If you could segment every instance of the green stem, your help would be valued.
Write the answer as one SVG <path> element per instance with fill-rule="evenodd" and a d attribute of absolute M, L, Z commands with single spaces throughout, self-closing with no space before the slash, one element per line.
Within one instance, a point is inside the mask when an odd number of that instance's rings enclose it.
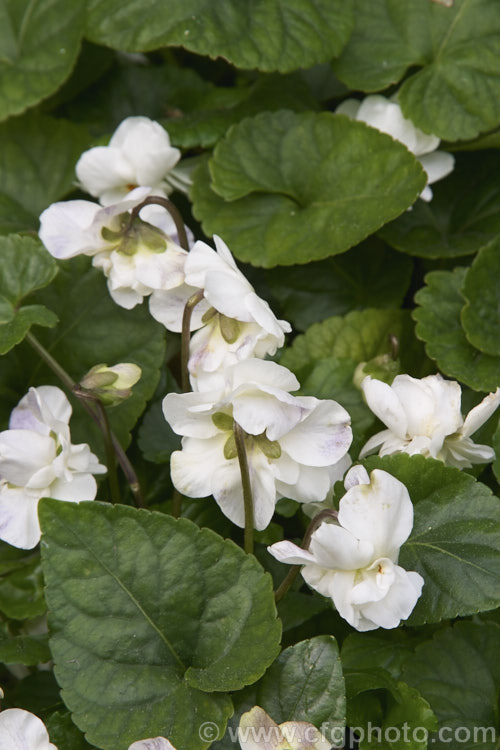
<path fill-rule="evenodd" d="M 78 395 L 79 386 L 43 346 L 30 331 L 26 336 L 27 341 L 47 365 L 56 375 L 70 392 L 74 393 L 79 399 L 83 407 L 98 426 L 104 436 L 105 428 L 101 414 L 84 398 Z M 118 440 L 111 430 L 109 432 L 113 448 L 117 459 L 131 489 L 137 506 L 144 507 L 144 503 L 140 486 L 137 476 L 133 467 Z"/>
<path fill-rule="evenodd" d="M 247 553 L 253 553 L 254 539 L 253 541 L 254 516 L 253 495 L 251 485 L 248 461 L 245 444 L 245 433 L 238 423 L 234 422 L 233 430 L 235 439 L 237 453 L 240 469 L 243 493 L 245 526 L 244 531 L 244 548 Z"/>
<path fill-rule="evenodd" d="M 337 521 L 338 513 L 333 509 L 325 509 L 313 518 L 305 533 L 301 547 L 305 550 L 308 550 L 313 533 L 327 518 L 333 518 Z M 302 565 L 294 565 L 291 569 L 278 588 L 275 593 L 275 602 L 278 603 L 286 594 L 291 587 L 300 571 Z"/>
<path fill-rule="evenodd" d="M 199 290 L 189 298 L 184 308 L 182 322 L 181 347 L 181 383 L 182 391 L 186 393 L 190 391 L 189 372 L 188 366 L 189 360 L 189 350 L 190 340 L 191 320 L 192 314 L 195 307 L 203 298 L 203 290 Z"/>
<path fill-rule="evenodd" d="M 181 215 L 174 203 L 165 197 L 157 196 L 150 196 L 132 210 L 130 220 L 128 227 L 130 227 L 135 219 L 139 214 L 143 207 L 150 205 L 159 205 L 166 209 L 173 219 L 177 230 L 179 241 L 179 245 L 189 253 L 190 248 L 184 223 Z"/>

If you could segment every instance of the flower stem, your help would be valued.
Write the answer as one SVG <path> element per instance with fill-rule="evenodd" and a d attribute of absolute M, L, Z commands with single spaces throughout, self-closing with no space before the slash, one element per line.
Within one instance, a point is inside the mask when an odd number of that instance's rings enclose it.
<path fill-rule="evenodd" d="M 313 518 L 308 527 L 305 533 L 301 547 L 306 550 L 308 550 L 311 540 L 313 534 L 326 518 L 332 518 L 337 520 L 338 516 L 338 512 L 333 509 L 325 509 Z M 291 569 L 278 588 L 275 593 L 275 602 L 278 603 L 285 595 L 291 587 L 300 571 L 302 565 L 294 565 Z"/>
<path fill-rule="evenodd" d="M 174 518 L 178 518 L 181 516 L 183 495 L 175 488 L 172 500 L 172 515 Z"/>
<path fill-rule="evenodd" d="M 105 433 L 105 428 L 101 412 L 97 411 L 88 401 L 89 400 L 78 395 L 79 386 L 52 356 L 30 331 L 26 336 L 27 341 L 47 365 L 56 375 L 70 392 L 74 393 L 79 399 L 83 407 L 99 427 L 104 437 Z M 134 496 L 135 502 L 138 507 L 144 507 L 144 503 L 140 486 L 137 476 L 133 467 L 118 440 L 110 429 L 109 434 L 114 452 Z"/>
<path fill-rule="evenodd" d="M 100 415 L 101 421 L 99 425 L 102 429 L 106 454 L 106 460 L 108 471 L 108 479 L 111 501 L 114 504 L 120 503 L 121 499 L 116 465 L 116 458 L 108 416 L 105 407 L 98 397 L 85 389 L 76 385 L 73 389 L 73 393 L 82 401 L 87 400 L 94 404 Z"/>
<path fill-rule="evenodd" d="M 166 209 L 174 221 L 177 230 L 180 246 L 188 252 L 190 250 L 185 226 L 181 215 L 174 203 L 165 197 L 157 196 L 150 196 L 132 210 L 129 224 L 128 226 L 130 227 L 135 218 L 138 216 L 143 207 L 150 205 L 159 205 Z"/>
<path fill-rule="evenodd" d="M 244 548 L 247 553 L 253 553 L 253 547 L 254 543 L 253 539 L 254 519 L 253 496 L 251 485 L 248 461 L 245 444 L 245 433 L 238 423 L 234 422 L 233 430 L 235 439 L 237 453 L 240 469 L 243 490 L 244 510 L 245 521 L 244 536 Z"/>
<path fill-rule="evenodd" d="M 203 290 L 199 290 L 189 298 L 184 308 L 182 322 L 181 347 L 181 383 L 182 391 L 185 393 L 190 391 L 189 372 L 188 366 L 189 360 L 189 347 L 190 341 L 191 319 L 194 308 L 203 298 Z"/>

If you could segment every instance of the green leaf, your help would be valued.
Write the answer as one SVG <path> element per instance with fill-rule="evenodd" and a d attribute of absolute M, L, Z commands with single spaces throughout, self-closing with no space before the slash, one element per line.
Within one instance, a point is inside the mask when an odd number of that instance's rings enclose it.
<path fill-rule="evenodd" d="M 465 276 L 462 293 L 466 301 L 461 314 L 462 324 L 467 338 L 472 345 L 484 353 L 496 356 L 500 355 L 500 257 L 499 253 L 500 245 L 498 240 L 491 243 L 479 252 Z"/>
<path fill-rule="evenodd" d="M 109 410 L 109 418 L 112 429 L 122 444 L 128 444 L 131 430 L 144 410 L 147 401 L 153 394 L 159 379 L 165 353 L 165 329 L 151 318 L 146 304 L 128 311 L 116 305 L 110 298 L 104 278 L 98 269 L 89 268 L 91 261 L 87 258 L 77 258 L 62 264 L 60 272 L 52 286 L 37 295 L 37 300 L 44 303 L 57 313 L 62 323 L 52 332 L 44 332 L 39 337 L 41 342 L 77 382 L 96 364 L 105 363 L 110 366 L 123 362 L 133 362 L 142 368 L 142 377 L 133 388 L 131 397 L 119 405 Z M 74 442 L 90 442 L 96 451 L 101 445 L 101 437 L 81 405 L 74 399 L 74 414 L 71 421 L 71 429 Z M 45 368 L 43 382 L 56 382 L 53 375 Z"/>
<path fill-rule="evenodd" d="M 500 189 L 497 178 L 500 167 L 500 155 L 489 152 L 486 157 L 480 157 L 476 154 L 460 156 L 455 169 L 445 182 L 439 182 L 432 186 L 434 197 L 430 203 L 418 199 L 412 209 L 381 229 L 379 235 L 389 244 L 398 250 L 413 255 L 428 258 L 450 258 L 476 253 L 479 248 L 493 240 L 500 233 Z"/>
<path fill-rule="evenodd" d="M 287 594 L 278 604 L 278 613 L 283 625 L 283 631 L 285 632 L 301 625 L 320 613 L 331 609 L 331 603 L 324 597 L 311 595 L 312 592 L 305 593 L 298 591 L 291 590 Z"/>
<path fill-rule="evenodd" d="M 225 58 L 240 68 L 287 72 L 329 60 L 340 52 L 352 29 L 352 8 L 342 0 L 278 0 L 274 2 L 243 0 L 235 4 L 229 4 L 224 0 L 170 0 L 167 7 L 161 0 L 152 0 L 145 14 L 143 4 L 135 0 L 89 0 L 88 5 L 87 36 L 97 43 L 128 51 L 146 51 L 169 45 L 182 46 L 198 54 Z"/>
<path fill-rule="evenodd" d="M 0 611 L 9 618 L 21 620 L 32 618 L 45 613 L 46 607 L 44 596 L 44 582 L 39 556 L 30 556 L 22 560 L 18 568 L 2 576 L 0 584 Z"/>
<path fill-rule="evenodd" d="M 453 272 L 437 271 L 429 273 L 425 278 L 426 284 L 415 296 L 415 300 L 419 306 L 412 314 L 416 322 L 416 335 L 425 342 L 427 354 L 436 361 L 439 368 L 444 374 L 461 381 L 473 389 L 487 392 L 495 390 L 500 383 L 500 357 L 484 354 L 472 346 L 467 339 L 461 325 L 461 312 L 464 302 L 461 292 L 467 270 L 466 268 L 456 268 Z"/>
<path fill-rule="evenodd" d="M 339 78 L 354 90 L 377 91 L 401 80 L 409 68 L 421 68 L 406 78 L 399 91 L 399 100 L 405 115 L 426 133 L 433 133 L 447 140 L 472 139 L 480 132 L 495 127 L 500 120 L 500 8 L 496 0 L 456 0 L 451 7 L 423 0 L 407 0 L 403 5 L 397 0 L 374 0 L 369 3 L 355 0 L 355 29 L 334 69 Z"/>
<path fill-rule="evenodd" d="M 0 0 L 0 120 L 23 111 L 56 91 L 69 75 L 75 63 L 79 51 L 84 21 L 84 0 L 69 2 L 65 0 L 46 0 L 40 3 L 29 0 Z"/>
<path fill-rule="evenodd" d="M 401 454 L 383 458 L 371 457 L 364 462 L 369 470 L 377 468 L 387 471 L 406 485 L 414 506 L 414 523 L 411 536 L 401 549 L 399 563 L 406 570 L 419 572 L 425 580 L 422 594 L 407 622 L 411 625 L 419 625 L 493 609 L 500 604 L 498 581 L 500 574 L 500 503 L 487 486 L 478 482 L 469 474 L 424 457 Z"/>
<path fill-rule="evenodd" d="M 412 261 L 399 253 L 395 253 L 375 238 L 370 238 L 345 254 L 299 267 L 290 267 L 271 269 L 264 272 L 255 271 L 254 285 L 263 288 L 263 295 L 266 299 L 275 298 L 280 316 L 290 321 L 296 330 L 303 331 L 313 324 L 334 315 L 344 315 L 352 310 L 375 307 L 392 308 L 401 305 L 410 281 Z"/>
<path fill-rule="evenodd" d="M 192 193 L 194 215 L 201 221 L 206 235 L 221 234 L 239 259 L 266 267 L 308 262 L 343 252 L 362 240 L 413 203 L 425 184 L 425 177 L 420 165 L 404 146 L 386 135 L 344 116 L 327 113 L 296 113 L 283 110 L 272 113 L 265 112 L 244 120 L 230 129 L 225 139 L 219 142 L 209 163 L 211 183 L 204 165 L 195 172 Z"/>
<path fill-rule="evenodd" d="M 57 316 L 44 306 L 38 305 L 22 306 L 22 301 L 34 291 L 50 284 L 57 272 L 57 265 L 40 242 L 28 237 L 22 237 L 18 235 L 12 235 L 0 238 L 0 255 L 2 267 L 2 275 L 0 279 L 0 294 L 2 317 L 0 321 L 0 354 L 4 354 L 17 344 L 21 342 L 33 324 L 49 327 L 53 327 L 57 322 Z"/>
<path fill-rule="evenodd" d="M 492 446 L 494 448 L 496 456 L 495 460 L 493 464 L 493 471 L 497 480 L 500 484 L 500 419 L 497 428 L 493 437 Z"/>
<path fill-rule="evenodd" d="M 49 648 L 47 635 L 37 635 L 33 636 L 23 635 L 11 636 L 4 625 L 0 631 L 0 662 L 7 664 L 13 664 L 34 665 L 49 661 L 51 657 L 51 653 Z"/>
<path fill-rule="evenodd" d="M 87 743 L 83 735 L 77 727 L 72 722 L 69 713 L 58 711 L 52 714 L 45 722 L 50 738 L 51 742 L 55 744 L 58 750 L 92 750 L 92 746 Z"/>
<path fill-rule="evenodd" d="M 229 698 L 216 692 L 237 689 L 258 679 L 277 654 L 280 634 L 270 578 L 253 557 L 207 529 L 201 530 L 187 520 L 125 507 L 93 503 L 73 504 L 44 499 L 39 510 L 43 531 L 42 552 L 50 613 L 51 643 L 56 675 L 75 723 L 86 733 L 89 741 L 106 750 L 125 750 L 137 737 L 167 736 L 175 746 L 203 748 L 210 744 L 200 739 L 199 728 L 203 721 L 213 721 L 221 734 L 232 708 Z"/>
<path fill-rule="evenodd" d="M 406 629 L 387 631 L 381 629 L 375 634 L 371 633 L 367 634 L 351 633 L 344 641 L 342 645 L 341 656 L 344 672 L 374 669 L 387 671 L 396 680 L 401 678 L 403 664 L 413 654 L 413 650 L 419 639 L 413 635 Z"/>
<path fill-rule="evenodd" d="M 60 199 L 73 189 L 75 180 L 74 167 L 82 151 L 90 145 L 90 138 L 86 130 L 80 126 L 64 120 L 36 114 L 31 114 L 0 124 L 0 227 L 4 231 L 38 230 L 38 215 L 50 204 Z"/>
<path fill-rule="evenodd" d="M 308 721 L 325 732 L 328 725 L 328 738 L 338 731 L 337 739 L 342 736 L 345 723 L 345 696 L 344 681 L 337 643 L 334 637 L 323 635 L 303 641 L 284 650 L 267 672 L 258 687 L 257 702 L 278 724 L 288 721 Z"/>
<path fill-rule="evenodd" d="M 53 671 L 35 671 L 12 686 L 6 693 L 6 700 L 2 702 L 3 708 L 10 707 L 22 707 L 44 720 L 46 715 L 53 712 L 55 708 L 63 708 L 63 704 L 60 697 L 59 687 L 55 679 Z"/>
<path fill-rule="evenodd" d="M 453 628 L 449 627 L 435 634 L 434 638 L 418 647 L 413 658 L 407 662 L 404 668 L 404 679 L 411 685 L 417 688 L 428 701 L 438 718 L 440 726 L 447 729 L 441 736 L 430 737 L 430 746 L 440 749 L 457 750 L 464 747 L 464 740 L 471 747 L 480 747 L 486 750 L 492 750 L 496 745 L 498 670 L 498 655 L 500 651 L 500 627 L 493 623 L 458 622 Z"/>

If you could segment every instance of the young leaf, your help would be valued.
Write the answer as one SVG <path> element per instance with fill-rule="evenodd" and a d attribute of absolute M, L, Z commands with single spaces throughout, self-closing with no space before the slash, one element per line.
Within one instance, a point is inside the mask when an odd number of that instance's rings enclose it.
<path fill-rule="evenodd" d="M 175 746 L 201 748 L 209 744 L 198 735 L 202 721 L 214 721 L 221 736 L 227 719 L 232 712 L 231 700 L 220 691 L 238 689 L 257 680 L 277 655 L 280 633 L 270 579 L 254 558 L 210 530 L 201 530 L 187 520 L 125 507 L 91 503 L 79 504 L 76 514 L 70 504 L 45 499 L 40 511 L 43 534 L 43 561 L 50 612 L 51 644 L 57 677 L 74 720 L 92 742 L 105 750 L 126 750 L 128 743 L 141 737 L 167 736 Z"/>
<path fill-rule="evenodd" d="M 378 467 L 390 473 L 406 485 L 414 506 L 414 526 L 410 537 L 401 549 L 399 563 L 404 569 L 420 572 L 425 582 L 421 596 L 407 622 L 412 625 L 419 625 L 493 609 L 500 605 L 498 578 L 500 574 L 500 504 L 489 488 L 477 481 L 470 475 L 433 459 L 401 454 L 382 458 L 372 457 L 365 461 L 368 471 Z"/>
<path fill-rule="evenodd" d="M 427 354 L 436 360 L 438 367 L 444 374 L 461 381 L 473 389 L 487 392 L 495 390 L 500 384 L 500 357 L 484 354 L 470 344 L 466 337 L 461 324 L 461 311 L 465 301 L 461 293 L 467 269 L 457 267 L 453 272 L 441 271 L 430 272 L 425 278 L 426 286 L 419 290 L 415 296 L 415 300 L 420 307 L 414 310 L 413 315 L 416 323 L 416 335 L 425 342 Z"/>
<path fill-rule="evenodd" d="M 355 26 L 352 36 L 334 68 L 339 78 L 352 88 L 367 91 L 378 91 L 400 80 L 409 68 L 418 66 L 419 70 L 405 80 L 399 91 L 399 101 L 405 115 L 426 133 L 433 133 L 447 140 L 472 139 L 480 132 L 495 127 L 500 119 L 500 8 L 496 0 L 456 0 L 451 7 L 420 0 L 405 0 L 404 6 L 397 0 L 355 0 Z"/>
<path fill-rule="evenodd" d="M 133 0 L 90 0 L 88 7 L 87 29 L 89 38 L 97 43 L 128 51 L 146 51 L 169 45 L 182 46 L 198 54 L 225 58 L 240 68 L 287 72 L 329 60 L 338 54 L 347 40 L 352 27 L 352 8 L 342 0 L 280 0 L 270 3 L 265 0 L 241 0 L 237 3 L 228 4 L 225 0 L 170 0 L 167 7 L 161 0 L 150 2 L 146 15 L 142 6 Z"/>
<path fill-rule="evenodd" d="M 307 721 L 327 732 L 329 739 L 337 731 L 342 738 L 345 724 L 345 692 L 338 646 L 333 636 L 317 636 L 285 649 L 267 672 L 259 684 L 257 694 L 257 704 L 263 707 L 276 723 L 291 721 Z"/>
<path fill-rule="evenodd" d="M 0 354 L 4 354 L 17 344 L 20 343 L 33 325 L 52 327 L 57 323 L 57 316 L 43 305 L 22 305 L 23 300 L 34 291 L 48 285 L 57 273 L 57 265 L 39 241 L 17 235 L 10 235 L 6 237 L 0 237 L 0 254 L 2 261 L 2 274 L 0 278 L 0 294 L 2 317 L 0 321 Z"/>
<path fill-rule="evenodd" d="M 0 9 L 0 120 L 21 112 L 53 93 L 69 75 L 77 58 L 84 25 L 84 0 L 51 0 L 40 3 L 29 0 L 3 0 Z"/>
<path fill-rule="evenodd" d="M 231 128 L 225 139 L 219 142 L 209 163 L 211 183 L 204 165 L 196 171 L 192 190 L 193 210 L 207 234 L 221 234 L 239 259 L 265 267 L 303 263 L 342 253 L 395 217 L 413 203 L 425 185 L 425 175 L 416 159 L 402 144 L 362 123 L 328 113 L 298 113 L 282 110 L 274 113 L 265 112 L 245 120 Z"/>

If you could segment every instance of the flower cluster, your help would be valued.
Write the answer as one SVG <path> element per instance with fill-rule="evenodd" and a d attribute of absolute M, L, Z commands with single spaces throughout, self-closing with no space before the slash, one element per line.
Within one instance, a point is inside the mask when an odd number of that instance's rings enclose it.
<path fill-rule="evenodd" d="M 32 549 L 40 540 L 40 530 L 37 513 L 38 502 L 43 496 L 74 502 L 94 499 L 97 487 L 93 474 L 100 474 L 106 471 L 87 444 L 72 444 L 68 425 L 72 409 L 67 397 L 59 388 L 52 386 L 43 386 L 31 389 L 11 413 L 9 429 L 0 433 L 0 538 L 17 548 Z"/>
<path fill-rule="evenodd" d="M 472 409 L 464 420 L 461 413 L 461 388 L 457 382 L 444 380 L 440 375 L 431 375 L 419 380 L 408 375 L 398 375 L 390 386 L 382 381 L 366 376 L 361 385 L 368 405 L 373 412 L 388 428 L 370 437 L 360 453 L 360 459 L 378 449 L 380 456 L 401 452 L 411 455 L 420 454 L 441 460 L 447 464 L 459 468 L 468 468 L 475 464 L 493 460 L 496 454 L 491 447 L 474 443 L 470 436 L 483 425 L 500 405 L 500 388 L 487 396 L 477 406 Z"/>
<path fill-rule="evenodd" d="M 266 528 L 272 517 L 277 499 L 283 496 L 303 502 L 322 501 L 335 480 L 341 479 L 350 462 L 347 452 L 352 439 L 349 414 L 335 401 L 290 395 L 300 386 L 295 376 L 282 366 L 266 360 L 250 359 L 225 368 L 223 382 L 211 390 L 181 394 L 170 393 L 164 398 L 163 407 L 165 416 L 175 432 L 183 436 L 182 451 L 173 452 L 171 459 L 172 480 L 178 490 L 189 497 L 201 497 L 213 495 L 224 513 L 238 526 L 244 526 L 244 508 L 240 472 L 234 435 L 235 421 L 244 431 L 253 494 L 255 527 L 260 530 Z"/>
<path fill-rule="evenodd" d="M 369 95 L 361 102 L 355 99 L 348 99 L 344 101 L 337 107 L 336 112 L 365 123 L 382 132 L 386 133 L 402 143 L 417 157 L 427 175 L 427 185 L 420 195 L 421 199 L 428 202 L 432 200 L 433 194 L 429 185 L 445 177 L 453 170 L 455 161 L 452 154 L 437 150 L 440 140 L 437 136 L 425 133 L 419 129 L 408 119 L 403 116 L 400 106 L 395 99 L 388 99 L 381 95 Z"/>
<path fill-rule="evenodd" d="M 421 593 L 424 581 L 418 573 L 406 571 L 397 564 L 400 547 L 410 535 L 413 525 L 413 506 L 405 485 L 383 470 L 374 470 L 369 477 L 364 467 L 355 466 L 346 474 L 345 483 L 346 493 L 339 502 L 338 523 L 323 522 L 313 533 L 308 551 L 286 541 L 277 543 L 268 548 L 274 557 L 283 563 L 303 565 L 302 575 L 307 584 L 323 595 L 331 598 L 340 615 L 359 631 L 368 631 L 379 627 L 394 628 L 410 615 Z"/>

